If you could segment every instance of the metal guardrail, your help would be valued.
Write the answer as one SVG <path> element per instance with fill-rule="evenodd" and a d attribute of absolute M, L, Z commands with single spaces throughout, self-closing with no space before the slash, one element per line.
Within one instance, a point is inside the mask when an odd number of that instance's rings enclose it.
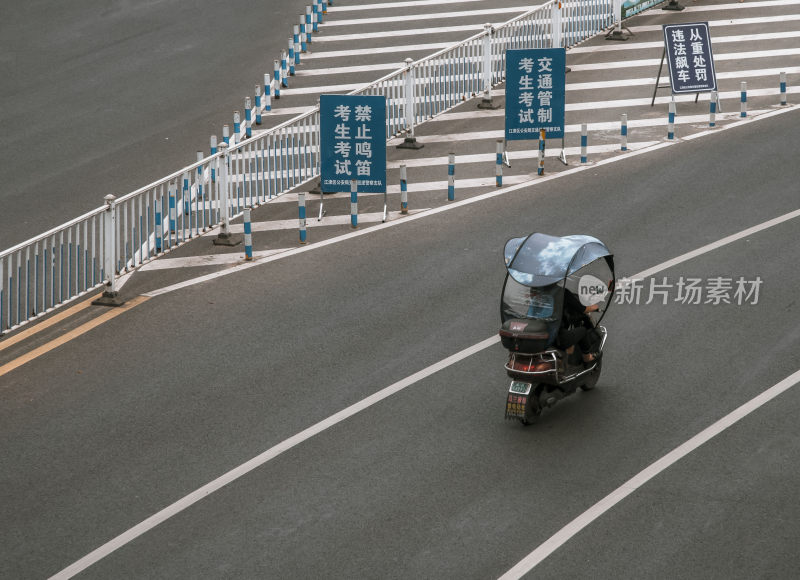
<path fill-rule="evenodd" d="M 250 138 L 253 110 L 247 110 L 245 127 L 237 126 L 227 149 L 204 158 L 199 152 L 197 162 L 123 197 L 106 196 L 106 205 L 0 253 L 0 333 L 14 329 L 103 286 L 113 296 L 117 277 L 241 214 L 244 208 L 257 206 L 318 176 L 320 163 L 319 107 Z M 482 94 L 488 99 L 490 88 L 504 80 L 506 51 L 511 48 L 571 47 L 611 26 L 620 0 L 584 0 L 550 1 L 494 28 L 487 24 L 485 30 L 462 42 L 417 61 L 406 60 L 406 66 L 350 94 L 386 96 L 387 102 L 387 135 L 413 139 L 414 127 L 474 96 Z"/>

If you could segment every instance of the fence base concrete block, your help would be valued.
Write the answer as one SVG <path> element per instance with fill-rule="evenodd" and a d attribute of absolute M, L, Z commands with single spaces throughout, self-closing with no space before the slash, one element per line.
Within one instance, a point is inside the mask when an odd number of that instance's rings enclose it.
<path fill-rule="evenodd" d="M 125 301 L 121 299 L 118 292 L 104 291 L 102 296 L 92 301 L 92 305 L 97 305 L 114 307 L 118 307 L 123 305 Z"/>
<path fill-rule="evenodd" d="M 663 7 L 662 10 L 682 11 L 685 7 L 681 5 L 676 1 L 678 0 L 670 0 L 669 4 L 668 5 Z"/>
<path fill-rule="evenodd" d="M 500 108 L 502 106 L 498 103 L 496 103 L 490 98 L 483 98 L 477 106 L 478 109 L 484 109 L 495 110 Z"/>
<path fill-rule="evenodd" d="M 213 245 L 226 246 L 234 246 L 238 245 L 242 243 L 241 237 L 231 235 L 230 233 L 220 233 L 213 241 Z"/>
<path fill-rule="evenodd" d="M 410 149 L 417 150 L 423 148 L 424 144 L 417 142 L 416 137 L 406 137 L 402 143 L 396 146 L 397 149 Z"/>

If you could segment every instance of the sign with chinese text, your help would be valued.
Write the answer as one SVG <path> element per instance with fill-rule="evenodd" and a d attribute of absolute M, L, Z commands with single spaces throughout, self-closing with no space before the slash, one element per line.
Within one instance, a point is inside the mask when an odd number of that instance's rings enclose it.
<path fill-rule="evenodd" d="M 386 99 L 382 96 L 320 95 L 320 127 L 322 154 L 321 159 L 321 191 L 326 192 L 349 192 L 351 180 L 356 179 L 358 183 L 358 191 L 366 193 L 386 193 Z"/>
<path fill-rule="evenodd" d="M 663 25 L 665 44 L 665 52 L 669 68 L 671 88 L 673 93 L 685 93 L 711 91 L 717 89 L 708 23 L 698 23 Z"/>
<path fill-rule="evenodd" d="M 545 129 L 547 138 L 564 137 L 566 55 L 564 47 L 551 49 L 530 49 L 508 50 L 506 54 L 506 93 L 505 116 L 505 139 L 510 140 L 538 139 L 541 129 Z"/>

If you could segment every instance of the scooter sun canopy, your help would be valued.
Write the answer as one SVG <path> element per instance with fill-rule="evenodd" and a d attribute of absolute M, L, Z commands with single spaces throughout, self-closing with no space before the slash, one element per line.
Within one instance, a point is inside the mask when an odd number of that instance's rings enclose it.
<path fill-rule="evenodd" d="M 573 235 L 560 237 L 537 233 L 524 237 L 511 239 L 506 243 L 504 251 L 505 262 L 508 273 L 518 283 L 531 287 L 547 286 L 562 281 L 585 266 L 601 258 L 608 258 L 610 266 L 612 254 L 601 241 L 591 236 L 583 235 Z"/>

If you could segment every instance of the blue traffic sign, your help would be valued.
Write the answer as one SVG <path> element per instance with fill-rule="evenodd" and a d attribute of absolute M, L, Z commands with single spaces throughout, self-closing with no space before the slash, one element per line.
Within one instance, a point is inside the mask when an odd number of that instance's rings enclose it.
<path fill-rule="evenodd" d="M 386 98 L 381 96 L 321 95 L 320 100 L 321 166 L 321 191 L 326 192 L 349 192 L 351 180 L 356 179 L 359 192 L 372 193 L 386 193 Z"/>
<path fill-rule="evenodd" d="M 537 139 L 542 129 L 546 131 L 546 138 L 564 137 L 566 56 L 564 47 L 551 49 L 516 49 L 506 51 L 506 93 L 505 116 L 505 139 L 510 140 Z"/>
<path fill-rule="evenodd" d="M 665 44 L 665 54 L 667 59 L 670 76 L 671 88 L 673 93 L 684 93 L 701 92 L 717 90 L 716 80 L 708 22 L 696 23 L 663 25 L 663 29 Z"/>

